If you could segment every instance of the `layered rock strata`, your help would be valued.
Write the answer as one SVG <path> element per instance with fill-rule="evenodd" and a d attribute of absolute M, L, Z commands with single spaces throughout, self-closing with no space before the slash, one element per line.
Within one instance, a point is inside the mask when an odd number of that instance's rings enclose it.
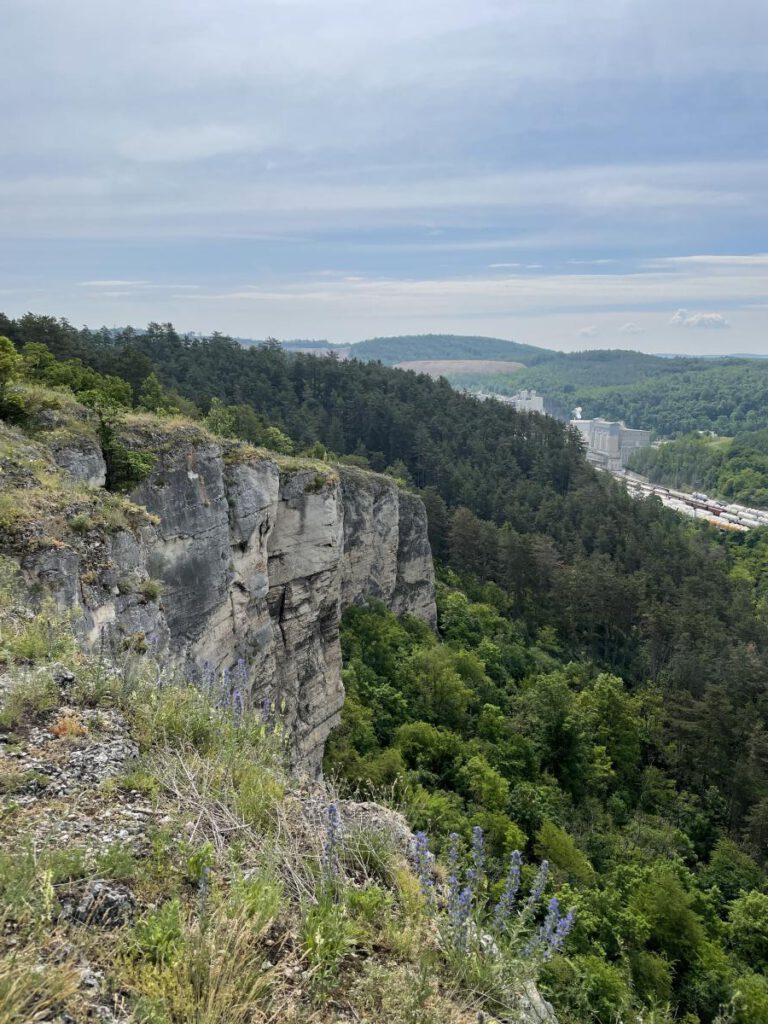
<path fill-rule="evenodd" d="M 434 576 L 423 503 L 400 489 L 392 479 L 350 468 L 281 460 L 234 447 L 228 450 L 210 439 L 164 445 L 148 478 L 129 497 L 151 515 L 153 524 L 92 538 L 85 552 L 75 544 L 32 553 L 24 563 L 64 607 L 79 610 L 79 629 L 90 646 L 109 638 L 145 635 L 186 667 L 215 676 L 233 667 L 254 701 L 267 703 L 281 715 L 292 736 L 296 762 L 317 772 L 328 733 L 338 722 L 343 699 L 339 637 L 340 618 L 344 608 L 376 597 L 398 614 L 409 613 L 435 625 Z M 69 458 L 67 468 L 80 482 L 93 477 L 90 471 Z"/>

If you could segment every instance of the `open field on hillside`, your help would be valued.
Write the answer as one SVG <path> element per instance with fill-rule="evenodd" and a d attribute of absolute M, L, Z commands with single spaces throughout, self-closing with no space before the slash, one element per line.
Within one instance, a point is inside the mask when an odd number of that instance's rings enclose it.
<path fill-rule="evenodd" d="M 404 361 L 397 364 L 398 368 L 427 374 L 432 377 L 462 374 L 496 374 L 512 373 L 524 368 L 523 364 L 511 361 L 495 360 L 450 359 L 446 360 L 422 360 Z"/>

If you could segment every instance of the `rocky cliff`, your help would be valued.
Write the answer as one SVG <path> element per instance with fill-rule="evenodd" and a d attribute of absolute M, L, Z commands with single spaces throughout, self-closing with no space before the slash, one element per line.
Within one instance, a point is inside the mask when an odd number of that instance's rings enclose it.
<path fill-rule="evenodd" d="M 343 699 L 339 637 L 340 615 L 346 606 L 376 597 L 397 613 L 409 613 L 435 624 L 434 579 L 423 504 L 388 478 L 350 468 L 288 459 L 212 438 L 194 426 L 178 427 L 136 416 L 127 426 L 122 441 L 130 448 L 154 452 L 154 468 L 126 503 L 100 489 L 105 474 L 92 436 L 55 444 L 15 437 L 16 450 L 26 449 L 29 464 L 55 460 L 69 484 L 62 484 L 54 515 L 22 518 L 6 534 L 4 548 L 19 556 L 26 575 L 42 584 L 61 607 L 78 611 L 77 627 L 88 645 L 143 636 L 187 665 L 214 675 L 237 666 L 239 682 L 256 702 L 264 701 L 279 709 L 293 735 L 296 759 L 310 770 L 319 768 L 326 737 L 338 721 Z M 21 501 L 38 490 L 33 470 L 31 482 L 15 474 Z"/>

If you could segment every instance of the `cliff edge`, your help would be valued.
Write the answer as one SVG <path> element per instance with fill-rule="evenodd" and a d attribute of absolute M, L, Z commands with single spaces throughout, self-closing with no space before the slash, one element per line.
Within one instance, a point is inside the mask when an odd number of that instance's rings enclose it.
<path fill-rule="evenodd" d="M 424 506 L 418 497 L 401 490 L 392 479 L 353 468 L 290 458 L 215 438 L 195 424 L 135 415 L 120 426 L 120 444 L 128 451 L 151 455 L 151 469 L 141 483 L 123 497 L 103 490 L 109 469 L 86 416 L 72 408 L 47 413 L 33 438 L 3 427 L 0 466 L 6 499 L 18 512 L 0 520 L 0 547 L 18 560 L 28 580 L 75 614 L 75 628 L 91 650 L 101 643 L 129 643 L 142 638 L 169 653 L 188 671 L 214 675 L 230 669 L 255 703 L 263 702 L 278 710 L 292 734 L 295 760 L 311 772 L 319 770 L 326 738 L 338 721 L 343 701 L 339 625 L 344 608 L 376 597 L 398 614 L 409 613 L 435 625 L 434 575 Z"/>

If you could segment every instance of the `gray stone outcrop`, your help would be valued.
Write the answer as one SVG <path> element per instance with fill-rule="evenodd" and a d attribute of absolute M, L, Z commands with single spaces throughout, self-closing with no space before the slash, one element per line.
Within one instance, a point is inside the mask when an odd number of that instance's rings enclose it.
<path fill-rule="evenodd" d="M 376 597 L 398 614 L 410 613 L 435 626 L 434 576 L 424 506 L 418 497 L 405 493 L 390 478 L 350 468 L 284 461 L 280 467 L 269 455 L 245 457 L 236 449 L 205 441 L 163 445 L 150 475 L 129 497 L 149 512 L 153 524 L 86 538 L 84 544 L 28 553 L 24 568 L 40 580 L 64 608 L 76 610 L 77 627 L 88 645 L 144 637 L 182 666 L 214 675 L 239 665 L 239 685 L 246 687 L 254 703 L 266 702 L 281 715 L 292 736 L 296 761 L 311 771 L 319 770 L 326 738 L 338 721 L 343 699 L 339 634 L 343 609 Z"/>

